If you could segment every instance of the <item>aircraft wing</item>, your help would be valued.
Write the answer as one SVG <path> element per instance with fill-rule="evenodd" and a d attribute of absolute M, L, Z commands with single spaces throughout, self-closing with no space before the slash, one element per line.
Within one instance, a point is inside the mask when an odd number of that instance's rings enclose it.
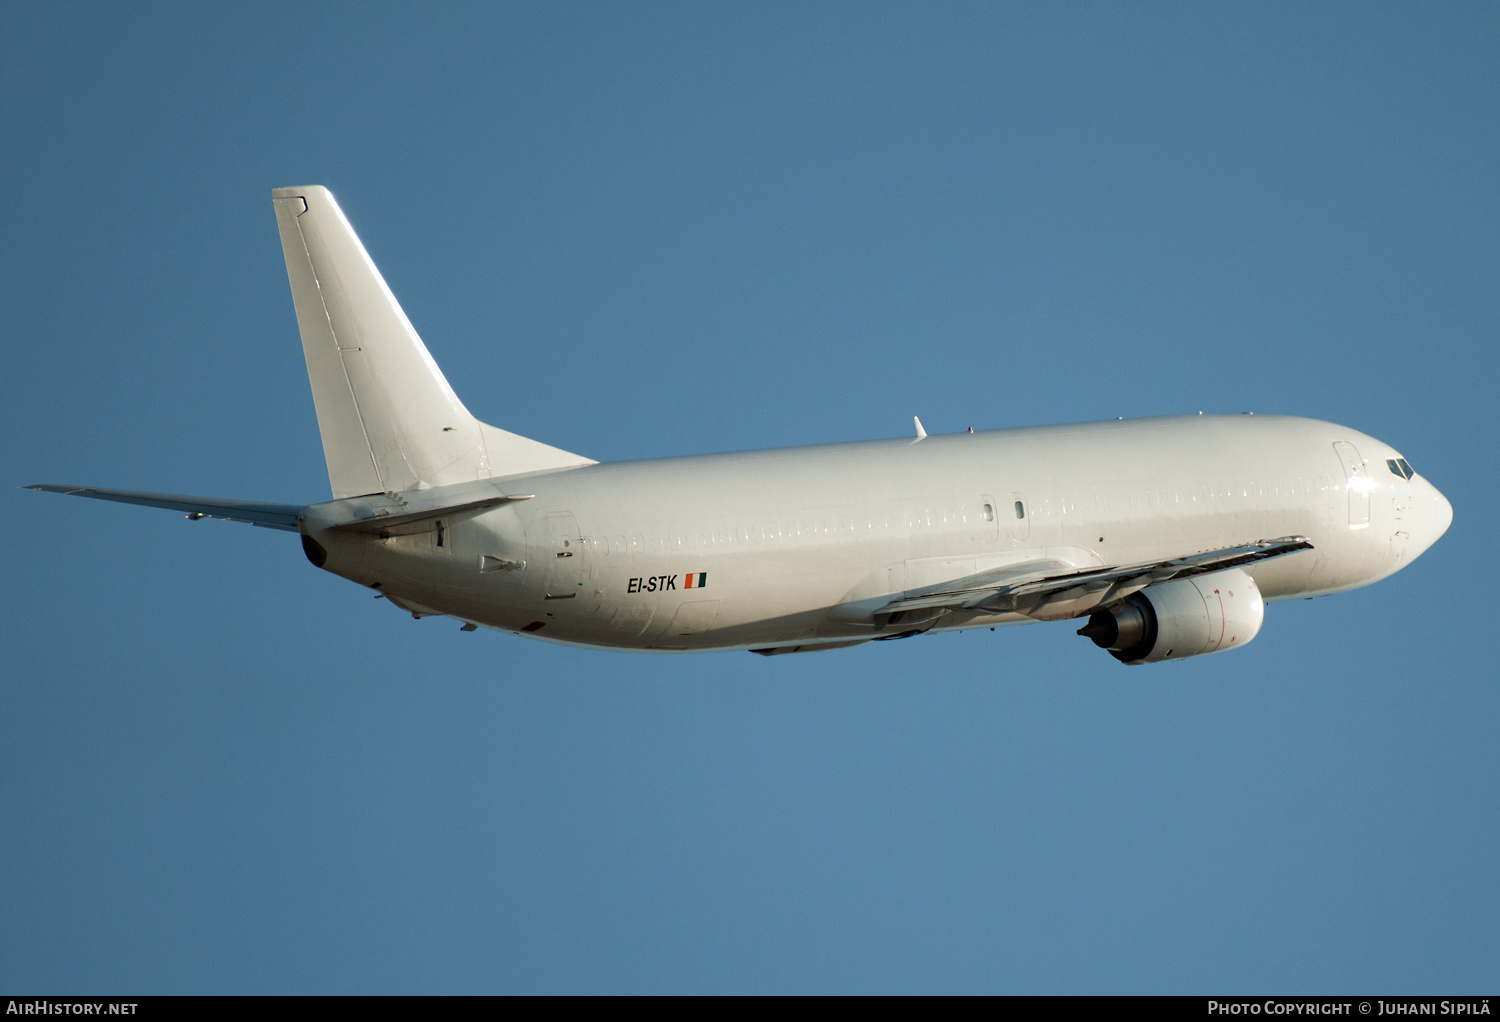
<path fill-rule="evenodd" d="M 1119 600 L 1151 584 L 1241 566 L 1313 547 L 1303 536 L 1290 536 L 1188 555 L 1173 559 L 1122 566 L 1108 566 L 1077 569 L 1055 561 L 1040 561 L 1008 566 L 938 584 L 889 602 L 877 614 L 877 619 L 892 624 L 937 613 L 962 611 L 1015 612 L 1046 620 L 1077 616 L 1091 608 Z"/>
<path fill-rule="evenodd" d="M 298 519 L 303 509 L 303 505 L 270 503 L 170 494 L 142 492 L 55 484 L 35 484 L 24 488 L 182 511 L 191 519 L 211 517 L 293 532 L 299 531 Z"/>

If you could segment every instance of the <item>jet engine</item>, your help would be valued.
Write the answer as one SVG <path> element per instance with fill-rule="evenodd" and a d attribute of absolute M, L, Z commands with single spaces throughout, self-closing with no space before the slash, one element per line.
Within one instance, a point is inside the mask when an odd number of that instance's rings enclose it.
<path fill-rule="evenodd" d="M 1188 578 L 1151 585 L 1118 603 L 1094 611 L 1078 634 L 1085 636 L 1125 664 L 1139 664 L 1204 655 L 1244 645 L 1258 635 L 1264 617 L 1264 602 L 1254 580 L 1241 569 L 1234 568 Z"/>

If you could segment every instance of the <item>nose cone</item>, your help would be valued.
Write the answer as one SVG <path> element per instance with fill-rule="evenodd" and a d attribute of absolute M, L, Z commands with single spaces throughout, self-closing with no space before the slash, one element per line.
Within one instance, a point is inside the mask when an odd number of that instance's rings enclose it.
<path fill-rule="evenodd" d="M 1432 497 L 1436 506 L 1435 510 L 1436 514 L 1435 520 L 1436 528 L 1433 538 L 1434 542 L 1444 534 L 1452 523 L 1453 511 L 1451 503 L 1434 487 L 1432 491 Z"/>
<path fill-rule="evenodd" d="M 1420 484 L 1416 498 L 1417 521 L 1411 538 L 1420 545 L 1417 554 L 1424 551 L 1444 535 L 1452 522 L 1453 510 L 1449 501 L 1431 484 L 1419 478 Z"/>

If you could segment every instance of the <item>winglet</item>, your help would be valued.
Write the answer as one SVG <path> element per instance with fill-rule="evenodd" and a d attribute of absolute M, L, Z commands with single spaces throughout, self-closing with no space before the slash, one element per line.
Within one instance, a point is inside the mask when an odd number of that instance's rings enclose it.
<path fill-rule="evenodd" d="M 914 416 L 914 422 L 917 439 L 924 439 L 928 435 L 923 426 L 919 417 Z"/>

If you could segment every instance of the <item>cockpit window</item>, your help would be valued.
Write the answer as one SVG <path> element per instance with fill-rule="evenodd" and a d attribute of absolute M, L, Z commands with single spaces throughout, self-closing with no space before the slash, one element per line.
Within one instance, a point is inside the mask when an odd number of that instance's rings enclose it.
<path fill-rule="evenodd" d="M 1397 463 L 1403 471 L 1406 478 L 1411 479 L 1415 474 L 1414 470 L 1404 458 L 1397 459 Z"/>
<path fill-rule="evenodd" d="M 1409 480 L 1415 475 L 1414 471 L 1405 459 L 1388 459 L 1386 463 L 1389 469 L 1393 474 Z"/>

